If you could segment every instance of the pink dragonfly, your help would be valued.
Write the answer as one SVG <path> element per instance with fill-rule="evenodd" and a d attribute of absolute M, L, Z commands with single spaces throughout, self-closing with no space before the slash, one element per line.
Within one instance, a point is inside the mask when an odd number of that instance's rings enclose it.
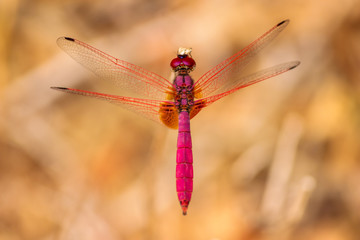
<path fill-rule="evenodd" d="M 193 189 L 193 164 L 192 146 L 190 130 L 190 120 L 194 117 L 204 108 L 218 100 L 240 89 L 278 75 L 294 68 L 299 65 L 299 61 L 283 63 L 244 77 L 231 79 L 230 77 L 240 72 L 255 55 L 278 35 L 288 24 L 289 19 L 277 24 L 245 48 L 217 65 L 200 77 L 197 81 L 193 80 L 189 74 L 194 69 L 196 64 L 191 55 L 191 49 L 185 48 L 179 48 L 176 58 L 171 61 L 170 66 L 175 73 L 175 77 L 172 82 L 154 73 L 132 64 L 113 57 L 93 47 L 72 38 L 62 37 L 57 40 L 57 44 L 75 60 L 92 71 L 101 78 L 114 80 L 120 88 L 145 97 L 141 98 L 128 97 L 61 87 L 50 87 L 54 89 L 69 93 L 102 99 L 119 105 L 127 109 L 174 129 L 178 129 L 176 165 L 176 182 L 177 194 L 184 215 L 186 215 Z"/>

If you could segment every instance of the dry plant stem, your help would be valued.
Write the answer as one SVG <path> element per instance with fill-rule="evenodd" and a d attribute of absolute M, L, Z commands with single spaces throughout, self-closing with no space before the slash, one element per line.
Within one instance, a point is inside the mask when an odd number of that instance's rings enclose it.
<path fill-rule="evenodd" d="M 262 216 L 266 224 L 273 224 L 283 219 L 285 212 L 285 204 L 288 192 L 288 186 L 293 169 L 296 156 L 297 147 L 303 131 L 303 127 L 301 119 L 295 114 L 289 114 L 285 120 L 279 135 L 276 147 L 274 159 L 270 169 L 269 175 L 265 190 L 261 208 Z"/>

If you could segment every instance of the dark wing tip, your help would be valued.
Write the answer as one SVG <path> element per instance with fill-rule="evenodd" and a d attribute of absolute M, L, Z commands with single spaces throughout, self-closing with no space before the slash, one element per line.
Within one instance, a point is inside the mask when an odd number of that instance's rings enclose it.
<path fill-rule="evenodd" d="M 50 87 L 51 89 L 58 90 L 70 90 L 68 88 L 62 87 Z"/>
<path fill-rule="evenodd" d="M 75 39 L 68 37 L 64 37 L 65 40 L 72 41 L 73 41 L 74 43 Z"/>
<path fill-rule="evenodd" d="M 297 67 L 300 63 L 300 61 L 297 61 L 293 63 L 295 64 L 288 69 L 291 70 Z"/>
<path fill-rule="evenodd" d="M 279 26 L 287 22 L 288 24 L 289 20 L 290 19 L 287 19 L 277 24 L 277 26 Z"/>

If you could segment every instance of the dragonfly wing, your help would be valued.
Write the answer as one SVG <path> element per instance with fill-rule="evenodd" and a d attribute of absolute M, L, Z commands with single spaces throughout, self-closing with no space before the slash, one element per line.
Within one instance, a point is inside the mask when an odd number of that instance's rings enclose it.
<path fill-rule="evenodd" d="M 59 87 L 51 87 L 52 89 L 57 90 L 68 93 L 74 94 L 91 97 L 107 101 L 118 105 L 124 108 L 139 114 L 144 117 L 152 120 L 159 123 L 164 124 L 164 120 L 163 119 L 167 119 L 167 126 L 171 124 L 170 115 L 174 113 L 170 111 L 175 109 L 174 103 L 165 101 L 155 100 L 142 99 L 138 98 L 126 97 L 114 95 L 100 93 L 88 91 L 76 89 Z M 176 128 L 177 120 L 178 119 L 173 119 L 176 121 L 175 125 L 173 122 L 173 128 Z M 160 119 L 160 114 L 162 115 L 161 117 L 162 119 Z"/>
<path fill-rule="evenodd" d="M 234 81 L 236 84 L 232 84 L 231 90 L 224 92 L 208 97 L 197 100 L 195 103 L 199 103 L 198 105 L 202 108 L 207 106 L 216 101 L 240 89 L 244 88 L 251 85 L 265 80 L 283 73 L 288 71 L 298 66 L 301 63 L 298 61 L 292 61 L 294 62 L 289 62 L 277 65 L 263 70 L 244 77 L 237 79 Z"/>
<path fill-rule="evenodd" d="M 229 91 L 233 86 L 239 84 L 235 81 L 237 80 L 233 81 L 231 76 L 238 74 L 253 58 L 256 54 L 272 41 L 288 24 L 290 20 L 286 20 L 281 22 L 269 30 L 264 34 L 253 42 L 248 46 L 227 59 L 216 66 L 204 74 L 195 84 L 195 89 L 199 97 L 206 97 L 220 93 Z"/>
<path fill-rule="evenodd" d="M 113 57 L 87 44 L 72 38 L 64 37 L 60 37 L 57 41 L 58 45 L 75 60 L 93 72 L 101 78 L 113 80 L 120 88 L 136 94 L 157 99 L 164 99 L 168 90 L 172 87 L 172 84 L 164 78 L 152 72 L 146 70 L 140 67 L 122 60 Z"/>

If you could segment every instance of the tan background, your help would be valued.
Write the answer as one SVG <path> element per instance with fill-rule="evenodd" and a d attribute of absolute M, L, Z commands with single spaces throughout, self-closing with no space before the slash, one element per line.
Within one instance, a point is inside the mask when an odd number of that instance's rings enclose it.
<path fill-rule="evenodd" d="M 360 109 L 360 3 L 355 0 L 326 0 L 189 1 L 99 0 L 31 1 L 1 0 L 0 6 L 0 239 L 12 240 L 23 239 L 136 239 L 273 240 L 285 239 L 328 240 L 358 240 L 360 235 Z M 169 64 L 179 46 L 191 46 L 198 67 L 192 76 L 198 77 L 213 66 L 242 48 L 279 22 L 288 18 L 292 20 L 282 34 L 253 61 L 252 69 L 256 70 L 287 61 L 298 60 L 302 62 L 298 68 L 275 78 L 240 91 L 214 104 L 199 114 L 192 122 L 195 177 L 193 197 L 188 216 L 183 217 L 175 194 L 175 169 L 176 133 L 111 104 L 77 96 L 73 96 L 50 90 L 50 86 L 73 87 L 116 94 L 118 90 L 113 85 L 95 77 L 59 49 L 54 41 L 60 36 L 73 37 L 88 43 L 112 55 L 140 66 L 166 77 L 170 76 Z"/>

